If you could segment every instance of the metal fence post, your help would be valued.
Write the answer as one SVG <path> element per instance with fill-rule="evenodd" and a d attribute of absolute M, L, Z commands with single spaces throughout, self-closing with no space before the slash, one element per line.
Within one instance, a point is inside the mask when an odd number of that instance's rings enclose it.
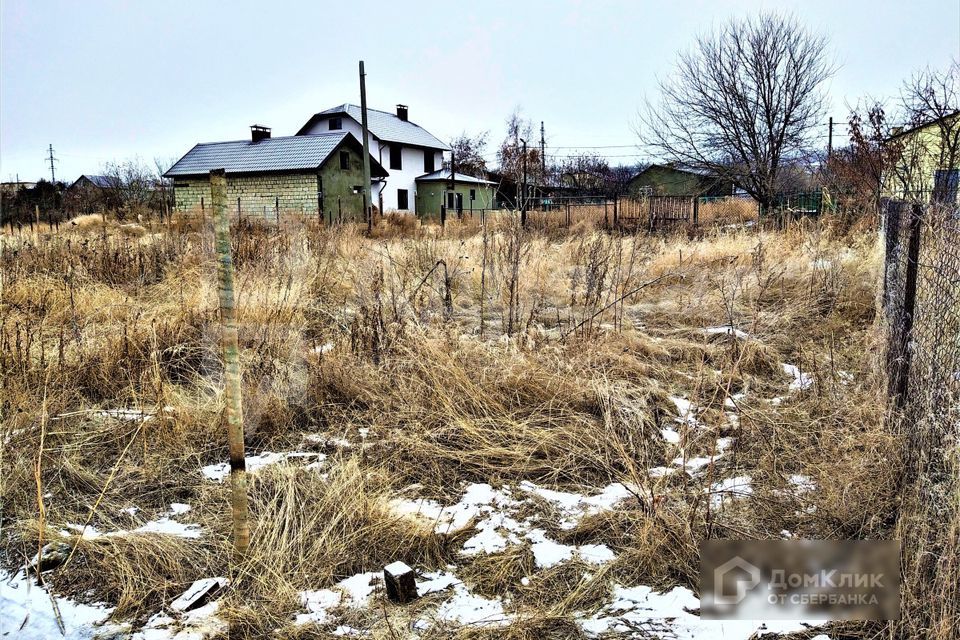
<path fill-rule="evenodd" d="M 904 289 L 904 298 L 898 323 L 901 329 L 899 337 L 899 342 L 896 346 L 898 356 L 893 389 L 897 409 L 902 410 L 907 404 L 909 392 L 909 381 L 912 358 L 911 346 L 914 321 L 922 223 L 924 210 L 922 205 L 914 204 L 911 208 Z"/>

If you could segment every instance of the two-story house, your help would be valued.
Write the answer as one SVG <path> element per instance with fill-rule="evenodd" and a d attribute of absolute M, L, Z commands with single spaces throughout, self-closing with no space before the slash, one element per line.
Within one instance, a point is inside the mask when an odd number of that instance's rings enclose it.
<path fill-rule="evenodd" d="M 409 120 L 409 111 L 407 105 L 397 105 L 396 114 L 368 108 L 369 151 L 371 155 L 389 172 L 389 176 L 381 178 L 372 185 L 372 201 L 382 213 L 393 210 L 414 212 L 417 200 L 417 178 L 438 171 L 442 166 L 444 152 L 450 150 L 449 146 L 418 125 Z M 314 114 L 300 129 L 296 135 L 300 136 L 342 131 L 349 132 L 362 142 L 361 107 L 351 104 L 343 104 Z"/>

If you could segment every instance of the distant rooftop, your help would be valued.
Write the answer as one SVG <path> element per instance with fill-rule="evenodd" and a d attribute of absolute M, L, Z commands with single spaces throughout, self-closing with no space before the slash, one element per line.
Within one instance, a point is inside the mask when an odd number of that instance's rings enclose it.
<path fill-rule="evenodd" d="M 85 178 L 95 186 L 101 188 L 109 188 L 114 184 L 109 176 L 101 175 L 83 174 L 72 184 L 76 184 Z"/>
<path fill-rule="evenodd" d="M 449 146 L 415 123 L 400 118 L 394 113 L 368 108 L 368 128 L 371 134 L 382 141 L 391 142 L 443 150 L 450 150 Z M 297 135 L 304 135 L 317 122 L 330 116 L 341 114 L 347 115 L 358 123 L 362 122 L 361 107 L 353 104 L 346 103 L 314 114 L 298 131 Z"/>

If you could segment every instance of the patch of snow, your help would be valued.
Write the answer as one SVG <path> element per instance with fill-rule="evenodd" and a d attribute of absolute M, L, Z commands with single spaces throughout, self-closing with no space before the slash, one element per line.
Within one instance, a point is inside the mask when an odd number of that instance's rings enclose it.
<path fill-rule="evenodd" d="M 682 456 L 673 459 L 672 465 L 681 466 L 688 472 L 692 474 L 698 473 L 701 470 L 715 460 L 715 458 L 707 457 L 696 457 L 688 459 L 685 462 Z"/>
<path fill-rule="evenodd" d="M 462 552 L 465 555 L 474 555 L 482 553 L 492 553 L 504 550 L 507 546 L 509 541 L 504 535 L 496 531 L 494 527 L 487 526 L 482 528 L 478 533 L 467 540 L 464 545 Z"/>
<path fill-rule="evenodd" d="M 439 571 L 437 572 L 430 572 L 422 574 L 422 579 L 417 579 L 417 587 L 419 595 L 422 596 L 442 591 L 462 582 L 454 574 L 447 572 Z"/>
<path fill-rule="evenodd" d="M 659 466 L 648 469 L 649 476 L 653 478 L 659 478 L 664 477 L 673 473 L 675 469 L 668 467 Z"/>
<path fill-rule="evenodd" d="M 113 609 L 104 605 L 85 605 L 66 598 L 55 597 L 21 571 L 12 576 L 4 571 L 0 571 L 0 631 L 3 635 L 20 640 L 49 640 L 55 638 L 64 638 L 68 640 L 86 640 L 92 637 L 110 615 Z M 63 635 L 58 624 L 53 602 L 56 606 L 64 626 Z"/>
<path fill-rule="evenodd" d="M 751 478 L 748 476 L 738 476 L 740 477 L 726 478 L 712 485 L 709 490 L 710 494 L 711 505 L 715 508 L 719 508 L 726 497 L 730 498 L 744 496 L 752 494 Z"/>
<path fill-rule="evenodd" d="M 724 406 L 728 408 L 733 410 L 737 410 L 740 402 L 745 399 L 746 395 L 745 393 L 738 393 L 727 397 L 724 401 Z"/>
<path fill-rule="evenodd" d="M 616 559 L 616 555 L 607 545 L 601 544 L 587 544 L 579 545 L 576 549 L 577 555 L 586 562 L 593 564 L 604 564 L 612 561 Z"/>
<path fill-rule="evenodd" d="M 353 607 L 360 608 L 365 607 L 381 579 L 381 574 L 378 572 L 367 572 L 360 573 L 340 581 L 336 586 L 343 590 L 349 601 L 345 603 Z"/>
<path fill-rule="evenodd" d="M 173 520 L 168 517 L 163 517 L 157 520 L 148 522 L 142 526 L 131 531 L 131 533 L 153 533 L 169 535 L 185 538 L 199 538 L 203 534 L 200 525 L 181 523 Z M 121 531 L 119 532 L 113 532 L 104 535 L 121 535 L 125 533 Z"/>
<path fill-rule="evenodd" d="M 789 483 L 799 492 L 808 492 L 816 489 L 816 483 L 808 476 L 800 474 L 792 474 L 789 478 Z"/>
<path fill-rule="evenodd" d="M 348 625 L 340 625 L 334 629 L 331 633 L 336 636 L 353 636 L 366 635 L 363 631 L 359 630 Z"/>
<path fill-rule="evenodd" d="M 804 622 L 791 620 L 764 622 L 754 620 L 704 621 L 691 612 L 700 608 L 700 601 L 691 591 L 682 587 L 677 587 L 667 592 L 658 593 L 649 587 L 641 586 L 626 588 L 616 584 L 613 591 L 612 602 L 593 616 L 581 618 L 579 623 L 587 635 L 593 637 L 603 634 L 627 634 L 638 629 L 652 637 L 667 637 L 682 640 L 712 640 L 717 637 L 732 640 L 746 640 L 759 636 L 758 632 L 779 634 L 805 630 L 809 628 Z"/>
<path fill-rule="evenodd" d="M 296 624 L 304 624 L 313 623 L 324 624 L 328 619 L 328 609 L 339 606 L 341 602 L 341 593 L 329 589 L 321 589 L 301 592 L 301 601 L 309 613 L 296 615 Z"/>
<path fill-rule="evenodd" d="M 697 407 L 688 399 L 676 396 L 669 396 L 669 398 L 676 406 L 679 416 L 675 421 L 681 424 L 685 424 L 691 427 L 699 427 L 699 422 L 696 417 L 696 413 Z"/>
<path fill-rule="evenodd" d="M 680 434 L 675 430 L 671 428 L 662 428 L 661 431 L 661 435 L 665 441 L 671 444 L 678 444 L 680 441 Z"/>
<path fill-rule="evenodd" d="M 264 452 L 257 455 L 247 456 L 245 463 L 247 473 L 255 473 L 267 466 L 284 462 L 292 458 L 316 458 L 318 463 L 326 459 L 326 454 L 310 452 L 292 452 L 280 453 Z M 201 472 L 204 477 L 212 481 L 221 482 L 230 475 L 230 466 L 228 462 L 224 462 L 202 467 Z"/>
<path fill-rule="evenodd" d="M 533 529 L 527 533 L 526 538 L 531 541 L 531 551 L 533 552 L 535 563 L 538 568 L 548 568 L 573 558 L 575 547 L 558 543 L 547 538 L 545 530 L 539 529 Z"/>
<path fill-rule="evenodd" d="M 316 346 L 313 351 L 318 354 L 325 354 L 333 350 L 334 344 L 330 342 L 320 345 Z"/>
<path fill-rule="evenodd" d="M 171 503 L 170 508 L 170 515 L 181 515 L 186 513 L 190 511 L 192 507 L 188 504 L 182 503 Z"/>
<path fill-rule="evenodd" d="M 511 617 L 504 612 L 503 604 L 500 599 L 489 599 L 471 594 L 464 585 L 459 584 L 454 587 L 454 595 L 439 606 L 435 615 L 438 620 L 446 622 L 453 622 L 465 625 L 489 626 L 509 624 Z"/>
<path fill-rule="evenodd" d="M 804 373 L 797 367 L 791 364 L 783 363 L 782 365 L 784 373 L 793 378 L 789 385 L 790 391 L 804 390 L 808 389 L 813 383 L 813 378 L 810 374 Z"/>
<path fill-rule="evenodd" d="M 746 340 L 750 338 L 749 334 L 730 325 L 724 325 L 722 326 L 709 327 L 703 330 L 707 335 L 724 334 L 736 337 L 736 338 Z"/>
<path fill-rule="evenodd" d="M 613 510 L 620 502 L 633 496 L 630 490 L 622 483 L 613 483 L 608 485 L 599 493 L 591 496 L 570 492 L 566 492 L 543 488 L 525 480 L 518 485 L 522 490 L 539 496 L 554 504 L 562 514 L 559 523 L 561 529 L 574 529 L 582 518 L 604 511 Z"/>

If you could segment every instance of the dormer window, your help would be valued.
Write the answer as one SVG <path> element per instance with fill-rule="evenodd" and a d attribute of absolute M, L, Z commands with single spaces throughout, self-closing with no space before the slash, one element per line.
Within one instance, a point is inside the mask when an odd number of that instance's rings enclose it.
<path fill-rule="evenodd" d="M 329 130 L 333 131 L 342 129 L 342 118 L 336 117 L 329 119 Z"/>

